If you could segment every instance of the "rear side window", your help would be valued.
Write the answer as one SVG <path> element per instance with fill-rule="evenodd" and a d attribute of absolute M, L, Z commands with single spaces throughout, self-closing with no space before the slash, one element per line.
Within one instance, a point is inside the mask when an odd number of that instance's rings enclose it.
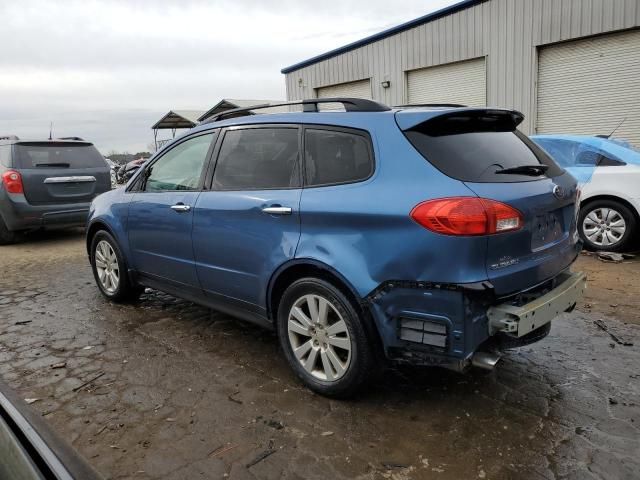
<path fill-rule="evenodd" d="M 256 128 L 227 130 L 219 153 L 214 175 L 213 184 L 215 189 L 224 190 L 250 190 L 295 188 L 300 186 L 299 151 L 298 128 L 277 127 L 279 128 Z"/>
<path fill-rule="evenodd" d="M 33 142 L 16 144 L 15 148 L 17 160 L 17 166 L 24 169 L 45 168 L 83 168 L 108 167 L 102 156 L 92 144 L 82 143 L 61 143 Z"/>
<path fill-rule="evenodd" d="M 311 129 L 305 129 L 305 180 L 307 186 L 316 186 L 349 183 L 365 180 L 372 174 L 374 166 L 373 158 L 369 138 L 364 135 L 331 130 Z"/>
<path fill-rule="evenodd" d="M 547 165 L 546 177 L 552 177 L 561 174 L 562 170 L 548 155 L 527 137 L 516 130 L 517 123 L 509 114 L 488 114 L 484 112 L 460 113 L 441 116 L 420 124 L 404 133 L 414 147 L 432 164 L 447 176 L 463 181 L 472 182 L 515 182 L 540 180 L 540 176 L 516 174 L 500 174 L 496 171 L 519 167 L 541 165 Z"/>

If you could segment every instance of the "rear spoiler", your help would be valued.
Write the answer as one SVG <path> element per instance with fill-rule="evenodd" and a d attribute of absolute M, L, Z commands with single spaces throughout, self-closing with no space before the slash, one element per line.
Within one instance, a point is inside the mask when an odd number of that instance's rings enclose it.
<path fill-rule="evenodd" d="M 524 115 L 520 112 L 515 110 L 494 108 L 457 108 L 450 110 L 421 110 L 411 109 L 398 111 L 395 115 L 396 122 L 401 130 L 406 131 L 414 128 L 419 125 L 423 125 L 427 126 L 427 122 L 435 127 L 439 123 L 448 123 L 450 127 L 455 124 L 462 124 L 470 122 L 476 123 L 485 121 L 491 123 L 500 123 L 500 130 L 514 130 L 524 119 Z"/>

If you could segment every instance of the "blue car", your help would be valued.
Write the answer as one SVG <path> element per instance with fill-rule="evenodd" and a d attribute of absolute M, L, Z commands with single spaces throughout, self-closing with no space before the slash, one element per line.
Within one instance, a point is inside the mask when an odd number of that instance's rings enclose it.
<path fill-rule="evenodd" d="M 254 115 L 258 108 L 232 110 L 219 115 L 172 142 L 146 162 L 125 187 L 102 195 L 92 202 L 87 229 L 87 248 L 98 288 L 110 301 L 134 300 L 147 286 L 276 330 L 284 354 L 293 371 L 311 389 L 326 396 L 344 397 L 355 393 L 386 361 L 443 367 L 462 371 L 473 365 L 493 369 L 503 349 L 529 344 L 548 335 L 552 318 L 574 307 L 585 285 L 584 274 L 569 271 L 582 246 L 576 231 L 576 181 L 515 127 L 524 119 L 519 112 L 499 109 L 447 107 L 391 108 L 369 100 L 341 98 L 306 100 L 287 104 L 288 110 L 301 105 L 303 111 Z M 325 103 L 343 104 L 344 112 L 318 109 Z"/>

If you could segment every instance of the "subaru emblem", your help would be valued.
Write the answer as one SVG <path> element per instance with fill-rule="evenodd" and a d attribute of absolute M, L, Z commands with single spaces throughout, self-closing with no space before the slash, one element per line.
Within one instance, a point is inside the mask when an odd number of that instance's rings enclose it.
<path fill-rule="evenodd" d="M 564 189 L 560 186 L 559 185 L 555 185 L 553 188 L 553 193 L 556 198 L 561 199 L 565 197 L 565 193 Z"/>

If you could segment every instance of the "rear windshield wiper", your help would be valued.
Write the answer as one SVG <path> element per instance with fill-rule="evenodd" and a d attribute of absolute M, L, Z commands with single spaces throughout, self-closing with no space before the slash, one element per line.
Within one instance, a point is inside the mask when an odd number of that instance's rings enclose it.
<path fill-rule="evenodd" d="M 70 163 L 59 162 L 61 163 L 36 163 L 35 166 L 38 167 L 57 167 L 66 168 L 70 167 Z"/>
<path fill-rule="evenodd" d="M 494 174 L 515 174 L 533 176 L 539 176 L 544 174 L 548 170 L 549 166 L 541 164 L 539 165 L 525 165 L 497 170 Z"/>

